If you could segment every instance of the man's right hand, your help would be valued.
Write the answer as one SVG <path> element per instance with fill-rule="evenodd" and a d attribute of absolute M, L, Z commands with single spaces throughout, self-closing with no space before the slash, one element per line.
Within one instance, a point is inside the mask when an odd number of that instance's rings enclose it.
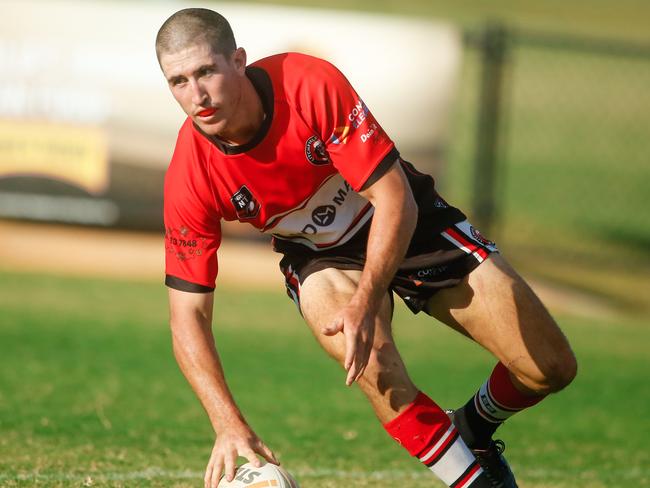
<path fill-rule="evenodd" d="M 279 462 L 273 453 L 245 423 L 235 427 L 231 427 L 218 434 L 206 470 L 204 480 L 205 488 L 216 488 L 224 471 L 227 481 L 233 481 L 236 469 L 237 457 L 245 457 L 254 467 L 259 467 L 263 464 L 257 456 L 258 454 L 267 461 L 278 466 Z"/>
<path fill-rule="evenodd" d="M 217 352 L 211 328 L 212 321 L 213 293 L 192 293 L 169 288 L 169 295 L 173 349 L 177 362 L 203 405 L 217 433 L 217 437 L 206 470 L 204 480 L 206 488 L 216 488 L 224 471 L 228 482 L 233 480 L 238 456 L 244 457 L 255 466 L 261 466 L 257 454 L 273 464 L 279 464 L 272 452 L 257 436 L 245 421 L 234 400 L 227 386 L 223 370 Z"/>

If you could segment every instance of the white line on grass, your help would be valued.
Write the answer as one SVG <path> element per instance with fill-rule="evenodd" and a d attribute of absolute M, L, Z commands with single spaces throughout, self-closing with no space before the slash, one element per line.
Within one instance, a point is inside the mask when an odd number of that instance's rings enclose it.
<path fill-rule="evenodd" d="M 70 474 L 64 473 L 54 473 L 50 474 L 40 473 L 21 473 L 13 474 L 0 473 L 0 480 L 33 481 L 84 481 L 90 477 L 96 481 L 123 481 L 149 479 L 202 479 L 205 472 L 188 470 L 172 471 L 153 467 L 145 470 L 126 472 Z M 298 478 L 367 479 L 383 480 L 388 479 L 413 479 L 428 478 L 432 474 L 428 471 L 387 470 L 377 471 L 319 469 L 317 470 L 294 470 L 290 471 Z"/>
<path fill-rule="evenodd" d="M 172 480 L 203 479 L 204 471 L 182 470 L 174 471 L 154 467 L 143 470 L 126 472 L 88 473 L 31 473 L 27 472 L 12 474 L 0 473 L 0 481 L 65 481 L 86 482 L 90 480 L 99 482 L 104 481 L 124 481 L 162 479 Z M 424 479 L 432 476 L 428 470 L 411 471 L 407 470 L 389 470 L 373 471 L 326 469 L 300 469 L 290 471 L 299 479 L 316 479 L 320 478 L 335 479 L 352 479 L 385 480 Z M 582 471 L 575 473 L 565 470 L 533 469 L 519 469 L 518 474 L 524 478 L 541 480 L 565 479 L 569 476 L 577 475 L 575 479 L 598 478 L 598 474 L 591 471 Z M 630 469 L 610 470 L 607 474 L 620 480 L 641 480 L 650 476 L 650 469 L 632 468 Z"/>

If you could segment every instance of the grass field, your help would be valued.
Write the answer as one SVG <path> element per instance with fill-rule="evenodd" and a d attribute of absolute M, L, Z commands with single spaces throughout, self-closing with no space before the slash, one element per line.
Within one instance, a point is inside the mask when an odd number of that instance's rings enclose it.
<path fill-rule="evenodd" d="M 650 120 L 648 62 L 595 57 L 522 47 L 512 53 L 507 136 L 502 208 L 504 220 L 496 237 L 509 256 L 528 271 L 590 291 L 635 311 L 638 315 L 596 320 L 564 316 L 558 318 L 574 345 L 580 364 L 580 375 L 568 390 L 508 423 L 501 432 L 522 488 L 650 486 L 648 354 L 650 335 L 646 316 L 650 306 L 650 217 L 648 147 Z M 173 360 L 167 323 L 166 290 L 158 283 L 23 274 L 0 271 L 0 487 L 17 486 L 199 486 L 213 439 L 208 421 Z M 356 388 L 345 389 L 343 374 L 319 349 L 284 293 L 222 289 L 217 295 L 215 334 L 232 389 L 252 425 L 305 487 L 434 487 L 441 486 L 386 436 Z M 468 28 L 478 26 L 487 18 L 502 18 L 519 26 L 648 42 L 649 3 L 637 0 L 553 1 L 545 2 L 498 0 L 491 2 L 401 0 L 357 1 L 317 0 L 310 5 L 371 10 L 450 20 Z M 396 336 L 415 382 L 444 406 L 456 406 L 466 400 L 494 363 L 485 352 L 424 317 L 413 317 L 399 306 L 395 322 Z M 450 165 L 440 181 L 449 199 L 469 208 L 479 67 L 474 51 L 466 53 L 449 154 Z"/>
<path fill-rule="evenodd" d="M 1 272 L 0 277 L 0 486 L 200 486 L 204 467 L 213 438 L 206 417 L 177 368 L 171 353 L 164 287 L 158 284 Z M 280 293 L 221 290 L 217 293 L 215 335 L 233 391 L 253 426 L 306 488 L 371 486 L 430 487 L 441 486 L 385 435 L 356 388 L 345 389 L 343 373 L 321 352 L 289 300 Z M 561 323 L 574 345 L 580 364 L 580 375 L 569 389 L 507 424 L 500 433 L 508 443 L 508 455 L 525 488 L 650 486 L 650 454 L 647 447 L 649 390 L 647 380 L 649 331 L 646 323 L 633 319 L 598 321 L 560 317 Z M 446 407 L 463 402 L 483 379 L 494 361 L 477 347 L 423 317 L 414 318 L 399 306 L 395 323 L 396 337 L 416 383 Z"/>

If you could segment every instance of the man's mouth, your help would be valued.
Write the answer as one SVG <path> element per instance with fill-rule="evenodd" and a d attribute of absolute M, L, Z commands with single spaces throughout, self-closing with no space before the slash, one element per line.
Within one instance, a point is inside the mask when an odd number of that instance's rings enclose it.
<path fill-rule="evenodd" d="M 215 108 L 208 108 L 203 110 L 198 113 L 198 116 L 203 117 L 209 117 L 216 113 L 217 109 Z"/>

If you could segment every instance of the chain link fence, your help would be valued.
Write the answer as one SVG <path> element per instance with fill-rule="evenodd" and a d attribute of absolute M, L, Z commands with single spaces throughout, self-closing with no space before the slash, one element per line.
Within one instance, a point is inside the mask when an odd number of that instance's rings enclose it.
<path fill-rule="evenodd" d="M 467 53 L 452 147 L 452 163 L 444 181 L 447 192 L 461 201 L 478 225 L 496 240 L 507 256 L 529 272 L 600 294 L 630 307 L 650 310 L 650 183 L 650 47 L 607 41 L 555 36 L 531 32 L 510 30 L 492 24 L 484 32 L 467 36 Z"/>

